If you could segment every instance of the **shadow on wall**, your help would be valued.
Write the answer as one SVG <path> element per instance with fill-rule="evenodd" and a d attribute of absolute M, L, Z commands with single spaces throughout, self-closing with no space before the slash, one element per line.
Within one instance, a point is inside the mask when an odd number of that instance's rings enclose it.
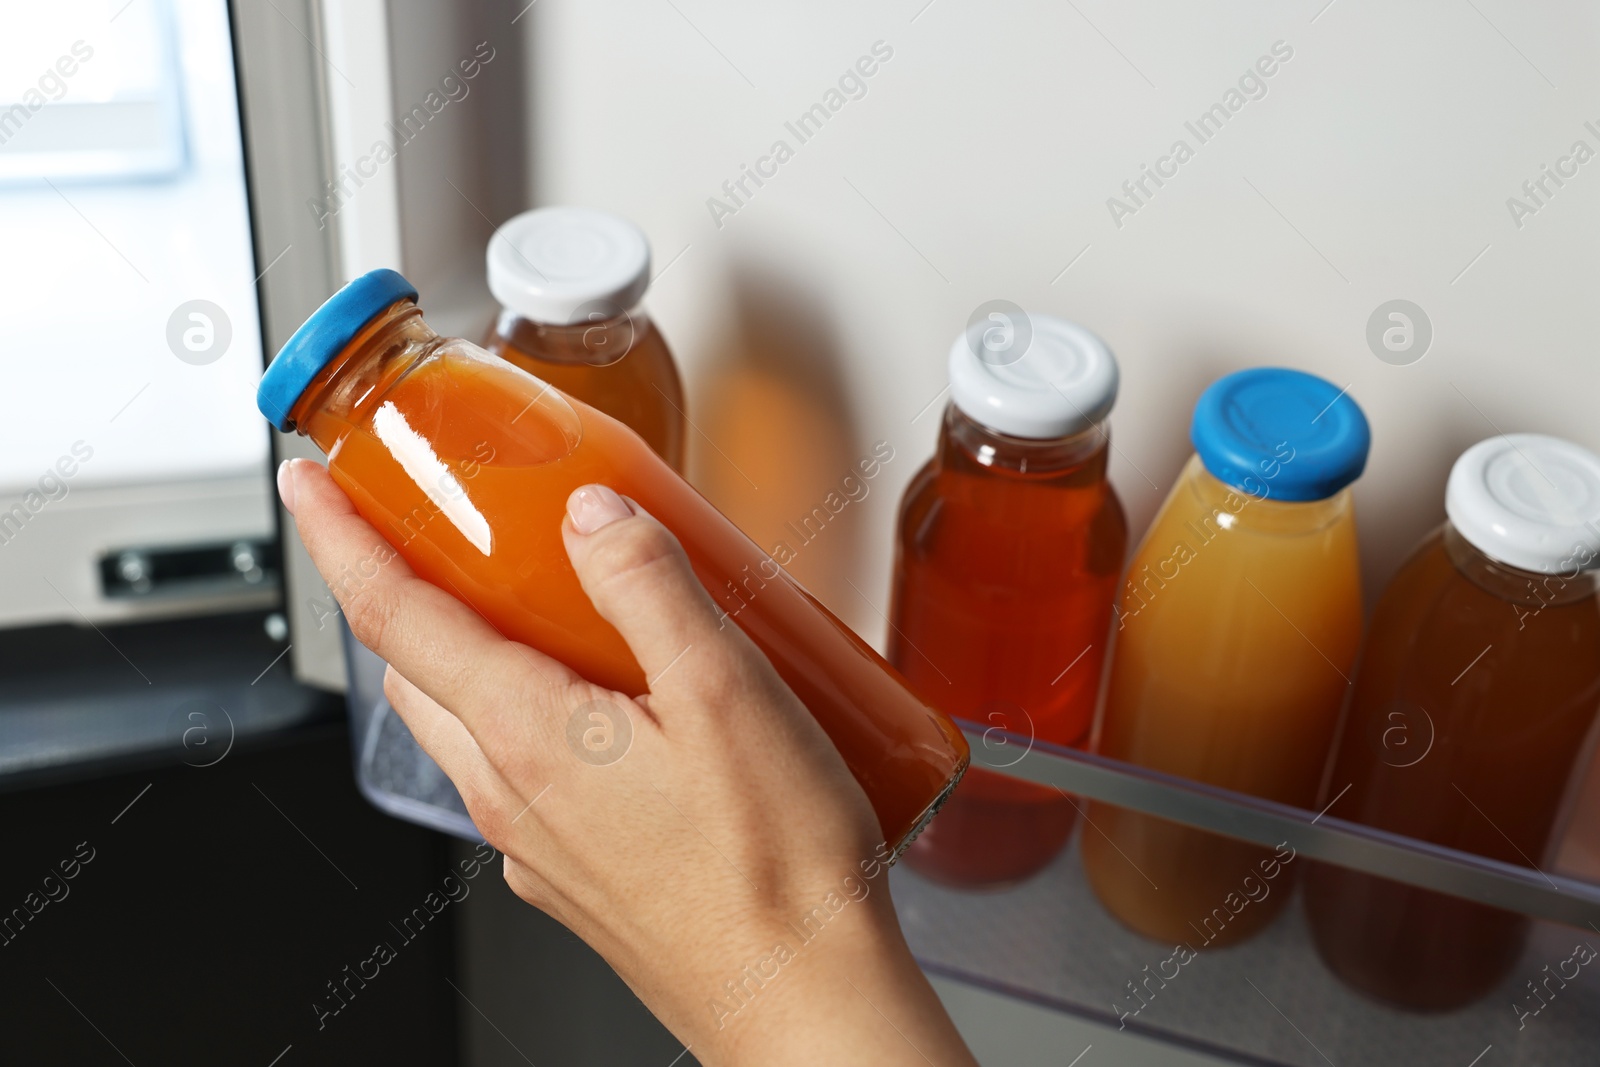
<path fill-rule="evenodd" d="M 872 634 L 882 621 L 850 583 L 872 593 L 858 566 L 866 530 L 859 503 L 879 487 L 860 473 L 858 462 L 872 455 L 872 445 L 856 432 L 855 408 L 845 386 L 842 351 L 824 303 L 800 280 L 751 263 L 734 263 L 729 290 L 734 308 L 726 332 L 710 351 L 690 401 L 690 417 L 700 432 L 690 434 L 689 467 L 691 482 L 811 592 L 852 627 Z"/>
<path fill-rule="evenodd" d="M 512 22 L 527 5 L 526 0 L 489 0 L 457 8 L 429 0 L 390 0 L 389 22 L 393 33 L 391 69 L 396 114 L 417 116 L 406 128 L 408 138 L 394 155 L 401 210 L 403 265 L 407 277 L 446 308 L 467 307 L 473 317 L 483 312 L 488 298 L 483 276 L 484 249 L 496 225 L 532 205 L 529 147 L 538 133 L 525 87 L 529 60 L 525 27 Z M 430 321 L 437 328 L 477 339 L 483 326 L 474 318 L 459 322 L 430 309 Z"/>
<path fill-rule="evenodd" d="M 1118 415 L 1113 411 L 1112 446 L 1111 466 L 1113 481 L 1128 511 L 1130 559 L 1194 451 L 1190 436 L 1190 426 L 1196 401 L 1209 385 L 1222 376 L 1252 364 L 1223 349 L 1207 346 L 1180 349 L 1173 359 L 1117 353 L 1124 376 L 1119 392 L 1119 403 L 1132 408 L 1128 422 L 1146 427 L 1136 449 L 1120 439 L 1115 430 Z M 1135 451 L 1143 457 L 1137 470 L 1127 456 Z"/>

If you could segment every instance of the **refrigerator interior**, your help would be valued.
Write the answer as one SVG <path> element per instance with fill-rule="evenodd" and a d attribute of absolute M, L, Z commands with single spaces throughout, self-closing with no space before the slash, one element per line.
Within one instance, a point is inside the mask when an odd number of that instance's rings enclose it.
<path fill-rule="evenodd" d="M 1444 476 L 1460 451 L 1491 434 L 1536 430 L 1599 446 L 1588 410 L 1600 368 L 1591 357 L 1600 198 L 1574 159 L 1577 141 L 1594 145 L 1596 11 L 1587 5 L 1258 3 L 1202 8 L 1177 3 L 975 6 L 939 0 L 870 7 L 838 3 L 731 8 L 700 3 L 507 4 L 460 13 L 404 2 L 327 5 L 336 26 L 381 13 L 391 42 L 387 51 L 335 31 L 333 62 L 389 64 L 391 103 L 349 105 L 334 150 L 354 162 L 455 65 L 486 43 L 495 58 L 352 203 L 372 208 L 343 226 L 347 274 L 397 253 L 432 319 L 479 337 L 492 317 L 481 252 L 494 226 L 527 206 L 574 202 L 633 218 L 652 239 L 655 274 L 645 303 L 677 351 L 689 389 L 692 481 L 764 547 L 796 547 L 790 571 L 838 615 L 882 647 L 895 501 L 935 444 L 949 342 L 979 306 L 995 297 L 1081 321 L 1109 340 L 1122 368 L 1110 473 L 1138 537 L 1189 455 L 1188 414 L 1203 385 L 1229 371 L 1260 364 L 1302 368 L 1346 387 L 1373 423 L 1372 458 L 1355 491 L 1368 607 L 1417 541 L 1442 521 Z M 1593 1004 L 1565 1003 L 1557 1023 L 1518 1037 L 1510 987 L 1466 1013 L 1427 1019 L 1369 1005 L 1333 982 L 1310 947 L 1296 906 L 1258 941 L 1216 956 L 1216 974 L 1176 991 L 1134 1028 L 1162 1047 L 1250 1062 L 1474 1062 L 1575 1062 L 1593 1048 Z M 1034 881 L 998 895 L 959 895 L 898 872 L 894 890 L 920 955 L 935 973 L 1103 1023 L 1152 948 L 1098 911 L 1070 852 Z M 879 441 L 895 455 L 866 492 L 803 544 L 791 531 Z M 1535 974 L 1573 930 L 1540 923 L 1525 961 Z M 950 993 L 970 1030 L 984 994 Z M 1595 915 L 1592 882 L 1568 885 L 1580 914 Z M 1397 305 L 1409 318 L 1409 336 L 1382 344 Z M 1019 1039 L 996 1062 L 1036 1062 Z M 1534 189 L 1549 165 L 1576 174 Z M 1040 1038 L 1056 1024 L 1020 1008 Z"/>

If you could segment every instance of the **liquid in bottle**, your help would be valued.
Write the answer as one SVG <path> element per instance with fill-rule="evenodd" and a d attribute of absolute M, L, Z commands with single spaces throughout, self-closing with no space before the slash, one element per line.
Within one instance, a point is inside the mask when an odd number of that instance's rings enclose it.
<path fill-rule="evenodd" d="M 1600 548 L 1600 457 L 1571 443 L 1540 435 L 1522 434 L 1487 439 L 1464 453 L 1453 467 L 1446 491 L 1447 523 L 1424 541 L 1392 580 L 1375 611 L 1329 784 L 1335 816 L 1519 866 L 1544 866 L 1558 836 L 1566 802 L 1588 764 L 1600 715 L 1600 601 L 1596 595 Z M 1305 905 L 1317 948 L 1335 974 L 1369 996 L 1417 1010 L 1446 1010 L 1468 1003 L 1495 988 L 1520 955 L 1529 921 L 1518 914 L 1332 865 L 1309 865 Z"/>
<path fill-rule="evenodd" d="M 639 227 L 615 215 L 593 209 L 559 206 L 524 212 L 500 226 L 489 242 L 486 253 L 489 288 L 503 307 L 484 345 L 491 352 L 634 429 L 677 472 L 684 471 L 685 403 L 679 372 L 662 335 L 640 304 L 649 282 L 651 257 L 648 241 Z"/>
<path fill-rule="evenodd" d="M 1133 558 L 1116 613 L 1116 638 L 1098 747 L 1101 754 L 1155 770 L 1302 808 L 1314 805 L 1358 648 L 1362 617 L 1356 530 L 1349 486 L 1363 470 L 1371 436 L 1363 413 L 1346 392 L 1319 378 L 1295 370 L 1259 368 L 1228 375 L 1208 388 L 1197 404 L 1190 435 L 1196 449 Z M 1184 942 L 1194 949 L 1238 942 L 1266 925 L 1288 898 L 1295 869 L 1273 850 L 1097 802 L 1088 811 L 1097 830 L 1080 838 L 1089 883 L 1105 907 L 1133 930 L 1170 944 Z"/>
<path fill-rule="evenodd" d="M 1100 338 L 1063 319 L 1016 313 L 1002 326 L 984 322 L 957 338 L 949 357 L 952 402 L 945 412 L 935 456 L 915 475 L 900 504 L 888 655 L 924 700 L 950 714 L 986 727 L 1065 746 L 1086 743 L 1105 657 L 1111 607 L 1126 548 L 1126 520 L 1106 474 L 1109 441 L 1104 422 L 1115 400 L 1119 373 L 1113 355 Z M 995 887 L 1023 879 L 1044 867 L 1068 840 L 1076 818 L 1076 801 L 1057 790 L 995 772 L 1026 756 L 1024 745 L 988 745 L 939 815 L 908 850 L 907 863 L 930 878 L 964 887 Z"/>
<path fill-rule="evenodd" d="M 563 548 L 561 530 L 567 496 L 583 485 L 600 482 L 637 501 L 678 536 L 698 576 L 821 724 L 875 808 L 886 842 L 898 852 L 926 822 L 966 767 L 967 745 L 950 720 L 921 703 L 887 663 L 784 573 L 781 568 L 682 480 L 644 440 L 621 423 L 466 341 L 439 336 L 423 322 L 413 287 L 392 270 L 361 276 L 334 296 L 290 339 L 263 376 L 257 405 L 277 427 L 307 435 L 329 456 L 329 472 L 357 508 L 420 576 L 469 604 L 505 636 L 543 651 L 599 684 L 633 697 L 648 692 L 649 683 L 618 633 L 598 615 L 584 593 Z M 774 753 L 751 753 L 753 772 Z"/>

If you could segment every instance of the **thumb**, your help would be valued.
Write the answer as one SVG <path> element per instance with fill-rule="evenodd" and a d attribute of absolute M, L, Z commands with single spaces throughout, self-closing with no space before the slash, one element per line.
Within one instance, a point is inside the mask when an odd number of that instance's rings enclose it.
<path fill-rule="evenodd" d="M 690 652 L 725 655 L 729 649 L 723 629 L 722 614 L 702 585 L 676 537 L 638 505 L 603 485 L 588 485 L 573 492 L 568 501 L 568 516 L 562 527 L 565 546 L 579 580 L 600 615 L 615 627 L 629 646 L 653 689 L 656 681 Z"/>

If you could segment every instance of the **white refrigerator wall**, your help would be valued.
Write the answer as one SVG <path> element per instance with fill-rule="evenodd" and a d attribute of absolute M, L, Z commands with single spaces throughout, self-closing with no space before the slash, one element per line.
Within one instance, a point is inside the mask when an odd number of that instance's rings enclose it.
<path fill-rule="evenodd" d="M 796 575 L 865 635 L 881 638 L 897 496 L 933 448 L 949 344 L 978 304 L 996 298 L 1081 321 L 1108 339 L 1123 366 L 1110 469 L 1136 534 L 1143 531 L 1186 457 L 1191 404 L 1211 379 L 1262 363 L 1299 367 L 1348 387 L 1373 422 L 1374 451 L 1356 493 L 1370 599 L 1419 537 L 1442 518 L 1444 477 L 1459 451 L 1494 432 L 1545 431 L 1600 449 L 1592 408 L 1600 367 L 1594 358 L 1600 172 L 1600 100 L 1594 58 L 1600 9 L 1571 0 L 1528 6 L 1504 0 L 1123 5 L 1109 2 L 978 4 L 965 0 L 737 5 L 699 0 L 540 0 L 504 32 L 526 34 L 529 204 L 578 203 L 619 211 L 648 230 L 660 272 L 646 301 L 677 351 L 690 389 L 695 480 L 769 548 L 786 538 Z M 1410 366 L 1380 361 L 1367 342 L 1368 317 L 1392 299 L 1414 301 L 1432 324 L 1431 346 Z M 783 524 L 809 513 L 881 439 L 896 453 L 867 489 L 806 545 Z M 798 118 L 819 103 L 828 117 L 798 132 Z"/>

